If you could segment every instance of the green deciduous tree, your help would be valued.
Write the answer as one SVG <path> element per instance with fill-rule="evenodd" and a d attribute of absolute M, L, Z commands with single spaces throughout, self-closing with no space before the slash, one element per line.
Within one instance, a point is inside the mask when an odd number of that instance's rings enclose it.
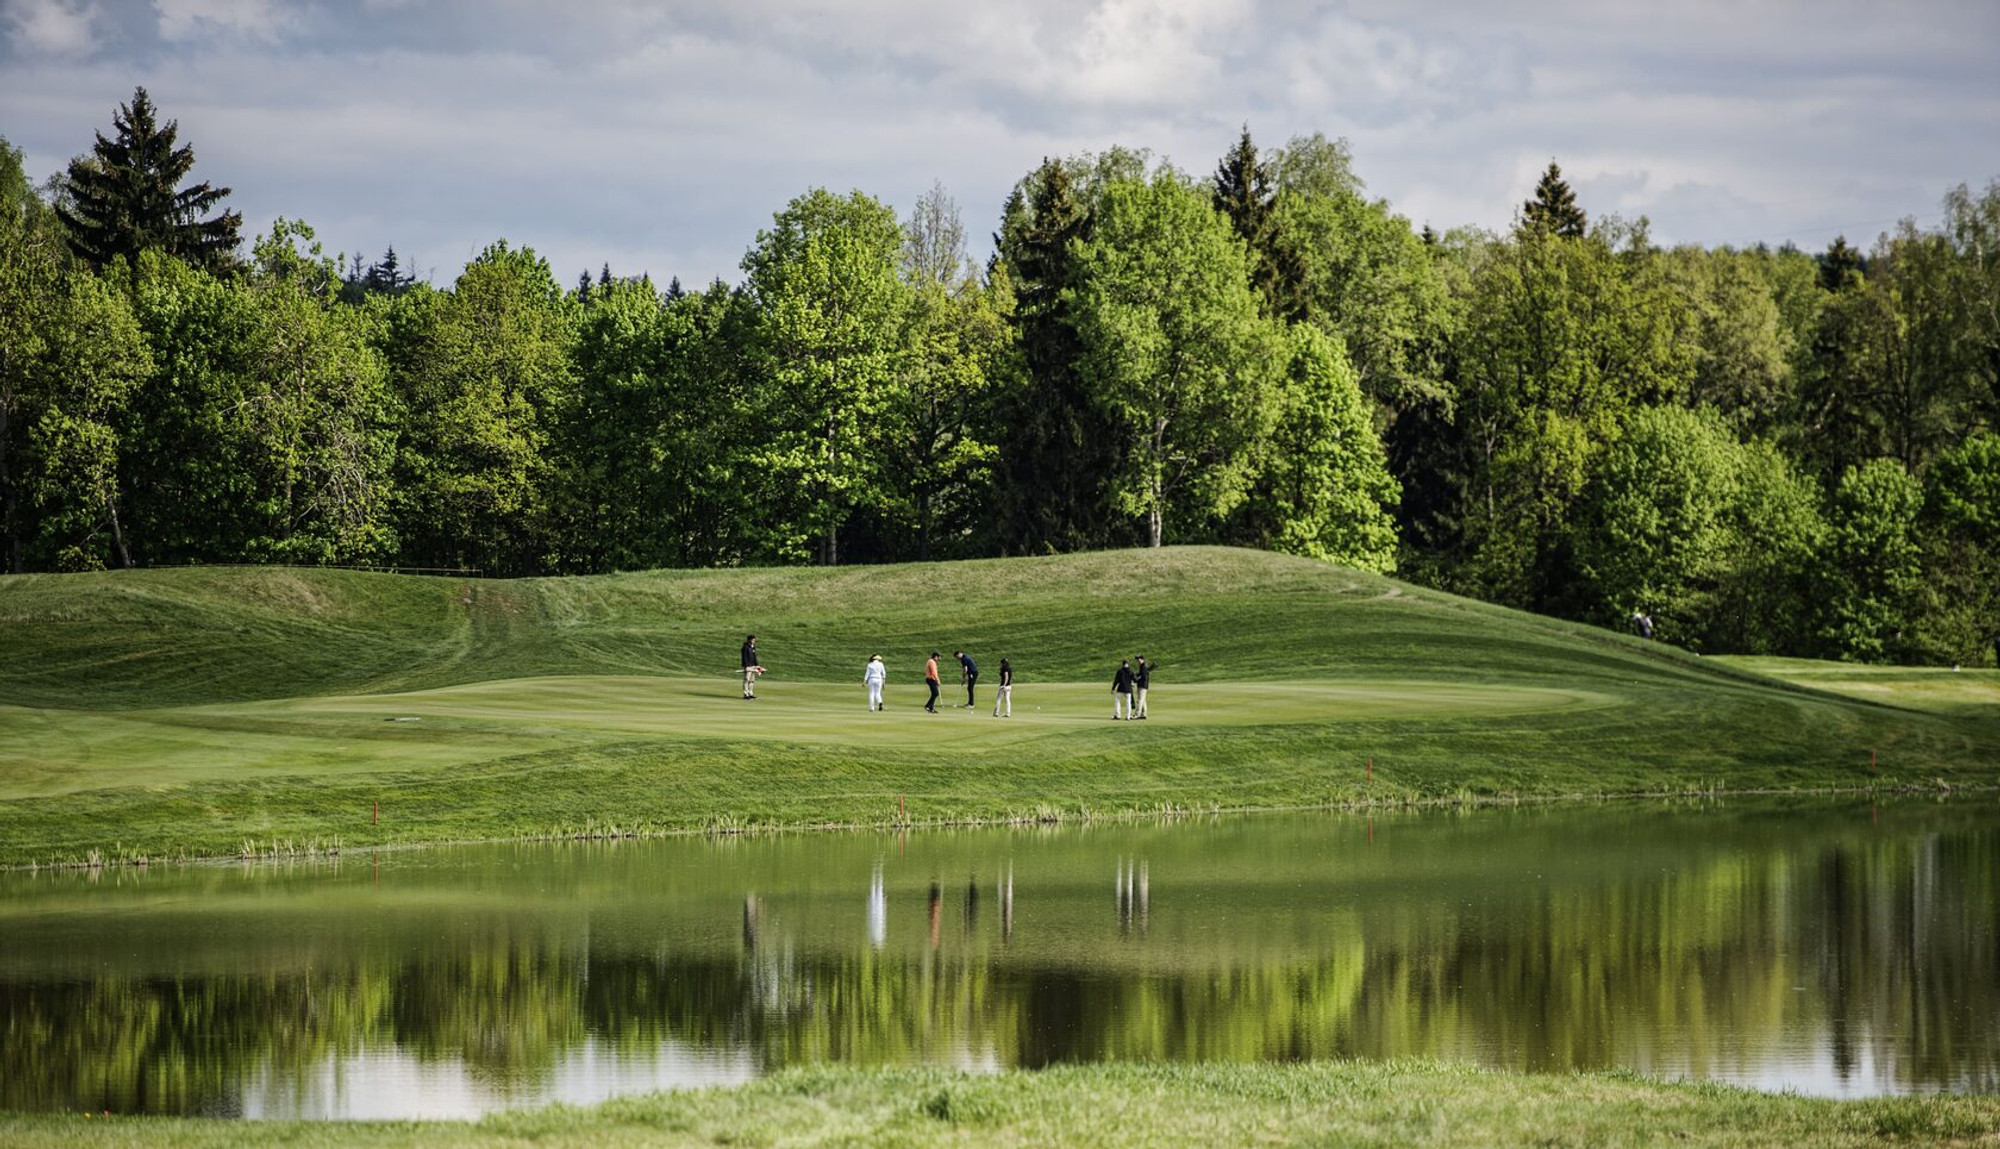
<path fill-rule="evenodd" d="M 1112 486 L 1112 505 L 1143 520 L 1147 545 L 1161 546 L 1169 518 L 1192 526 L 1226 513 L 1244 496 L 1254 446 L 1270 427 L 1282 357 L 1281 340 L 1260 314 L 1247 280 L 1245 247 L 1203 194 L 1168 172 L 1145 183 L 1116 183 L 1105 188 L 1091 239 L 1076 246 L 1077 284 L 1067 293 L 1082 346 L 1081 373 L 1097 406 L 1111 417 L 1123 447 Z"/>
<path fill-rule="evenodd" d="M 72 162 L 68 170 L 68 202 L 57 207 L 75 253 L 99 268 L 121 257 L 131 262 L 143 250 L 156 248 L 213 271 L 231 266 L 239 239 L 241 215 L 233 210 L 207 215 L 231 190 L 202 183 L 181 187 L 196 159 L 191 146 L 177 143 L 178 125 L 174 120 L 161 125 L 146 89 L 139 87 L 129 105 L 121 105 L 114 115 L 112 139 L 97 133 L 91 157 Z"/>
<path fill-rule="evenodd" d="M 0 304 L 0 548 L 0 564 L 13 573 L 35 568 L 78 569 L 123 560 L 116 475 L 120 445 L 114 421 L 148 367 L 147 352 L 124 297 L 68 259 L 60 233 L 19 175 L 19 154 L 0 141 Z"/>
<path fill-rule="evenodd" d="M 1457 342 L 1459 473 L 1465 477 L 1456 518 L 1468 553 L 1464 585 L 1501 601 L 1553 612 L 1579 609 L 1569 523 L 1577 497 L 1630 407 L 1662 403 L 1683 394 L 1693 371 L 1691 340 L 1677 338 L 1683 322 L 1671 291 L 1653 272 L 1645 251 L 1616 252 L 1602 233 L 1574 240 L 1531 229 L 1512 242 L 1498 244 L 1484 256 L 1470 284 L 1465 331 Z"/>
<path fill-rule="evenodd" d="M 1939 456 L 1926 474 L 1921 530 L 1925 574 L 1921 587 L 1922 613 L 1916 629 L 1918 654 L 1932 661 L 1980 665 L 2000 654 L 1993 646 L 2000 637 L 2000 434 L 1980 432 Z"/>
<path fill-rule="evenodd" d="M 766 434 L 759 461 L 778 513 L 769 531 L 768 550 L 776 558 L 812 557 L 825 566 L 841 561 L 840 531 L 858 503 L 871 497 L 877 462 L 867 451 L 874 422 L 881 416 L 887 387 L 899 368 L 900 333 L 909 298 L 898 272 L 904 235 L 891 209 L 858 191 L 842 197 L 816 188 L 789 203 L 742 261 L 757 317 L 757 350 L 766 386 Z"/>
<path fill-rule="evenodd" d="M 1302 324 L 1291 328 L 1289 364 L 1279 390 L 1274 426 L 1260 448 L 1249 499 L 1239 515 L 1251 541 L 1272 549 L 1372 571 L 1394 570 L 1398 538 L 1393 515 L 1401 492 L 1388 471 L 1382 446 L 1354 373 L 1336 340 L 1314 327 Z"/>
<path fill-rule="evenodd" d="M 1011 368 L 1011 332 L 1008 323 L 1014 297 L 1003 265 L 997 265 L 986 284 L 975 277 L 965 250 L 964 231 L 956 204 L 939 185 L 920 199 L 906 224 L 902 272 L 910 294 L 901 334 L 903 349 L 885 394 L 882 416 L 874 433 L 873 451 L 881 464 L 881 510 L 895 535 L 884 557 L 913 552 L 920 561 L 932 558 L 936 549 L 960 554 L 982 514 L 997 453 L 991 441 L 996 379 Z"/>
<path fill-rule="evenodd" d="M 385 339 L 394 387 L 406 414 L 396 464 L 397 530 L 407 560 L 416 565 L 477 567 L 493 573 L 531 573 L 543 568 L 551 550 L 553 478 L 549 442 L 572 401 L 571 312 L 544 259 L 500 241 L 490 246 L 462 272 L 448 293 L 417 287 L 394 300 Z"/>
<path fill-rule="evenodd" d="M 1667 406 L 1634 408 L 1623 420 L 1622 433 L 1597 466 L 1576 522 L 1575 548 L 1581 571 L 1593 590 L 1597 618 L 1614 625 L 1636 609 L 1654 615 L 1662 639 L 1699 642 L 1713 613 L 1716 588 L 1726 572 L 1735 526 L 1730 512 L 1739 491 L 1740 448 L 1717 414 Z"/>
<path fill-rule="evenodd" d="M 1921 589 L 1922 571 L 1917 519 L 1924 500 L 1921 485 L 1894 459 L 1875 459 L 1844 471 L 1832 495 L 1826 540 L 1820 556 L 1818 636 L 1827 656 L 1864 661 L 1879 661 L 1904 657 L 1913 647 L 1914 636 L 1909 633 Z"/>

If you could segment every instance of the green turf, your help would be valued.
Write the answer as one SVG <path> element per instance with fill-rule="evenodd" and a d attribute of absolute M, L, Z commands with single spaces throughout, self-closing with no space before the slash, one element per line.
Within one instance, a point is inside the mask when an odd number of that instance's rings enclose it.
<path fill-rule="evenodd" d="M 1326 1062 L 1300 1065 L 1090 1065 L 976 1076 L 934 1070 L 835 1068 L 787 1071 L 743 1087 L 648 1095 L 583 1109 L 560 1107 L 497 1115 L 476 1123 L 266 1123 L 223 1120 L 0 1115 L 0 1142 L 21 1147 L 123 1145 L 412 1145 L 841 1144 L 1162 1145 L 1166 1144 L 1521 1145 L 1856 1145 L 1895 1142 L 1989 1144 L 2000 1136 L 2000 1103 L 1989 1097 L 1935 1097 L 1839 1102 L 1705 1085 L 1669 1084 L 1620 1073 L 1513 1075 L 1425 1062 Z"/>
<path fill-rule="evenodd" d="M 870 568 L 645 573 L 573 579 L 482 581 L 264 568 L 219 568 L 0 578 L 0 864 L 232 853 L 277 842 L 361 845 L 571 832 L 1014 818 L 1421 799 L 1916 785 L 1989 786 L 2000 776 L 2000 707 L 1955 704 L 1941 712 L 1856 700 L 1616 634 L 1513 612 L 1305 560 L 1215 547 Z M 1018 666 L 1015 718 L 958 710 L 922 715 L 917 681 L 925 653 L 964 646 L 982 662 L 984 706 L 1002 655 Z M 1109 680 L 1118 657 L 1134 653 L 1158 662 L 1152 721 L 1111 723 Z M 754 703 L 736 697 L 737 645 L 753 629 L 771 672 Z M 860 668 L 877 651 L 891 666 L 890 711 L 864 713 Z"/>

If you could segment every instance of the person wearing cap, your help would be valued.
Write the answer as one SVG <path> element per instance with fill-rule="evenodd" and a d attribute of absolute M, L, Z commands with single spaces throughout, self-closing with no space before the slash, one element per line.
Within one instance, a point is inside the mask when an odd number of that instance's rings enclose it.
<path fill-rule="evenodd" d="M 871 656 L 864 670 L 864 681 L 868 694 L 868 708 L 871 713 L 884 709 L 883 690 L 886 679 L 886 667 L 880 655 L 876 654 Z"/>
<path fill-rule="evenodd" d="M 936 704 L 940 693 L 940 683 L 938 665 L 939 652 L 932 651 L 925 667 L 925 678 L 929 691 L 929 698 L 925 706 L 926 712 L 937 714 Z"/>
<path fill-rule="evenodd" d="M 1147 704 L 1150 682 L 1151 666 L 1144 656 L 1136 656 L 1136 667 L 1134 673 L 1134 692 L 1132 702 L 1133 717 L 1143 721 L 1148 717 Z"/>
<path fill-rule="evenodd" d="M 1131 718 L 1131 698 L 1135 680 L 1130 660 L 1121 660 L 1121 665 L 1115 673 L 1112 689 L 1114 694 L 1114 720 Z"/>

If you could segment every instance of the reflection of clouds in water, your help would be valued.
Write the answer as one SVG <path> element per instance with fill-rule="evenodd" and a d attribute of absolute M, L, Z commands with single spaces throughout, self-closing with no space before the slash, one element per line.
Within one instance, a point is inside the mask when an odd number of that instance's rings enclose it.
<path fill-rule="evenodd" d="M 871 946 L 878 951 L 884 947 L 886 940 L 886 917 L 887 909 L 882 866 L 878 860 L 873 869 L 867 905 L 867 918 L 868 934 Z"/>
<path fill-rule="evenodd" d="M 420 1058 L 390 1045 L 327 1061 L 304 1074 L 268 1064 L 244 1085 L 241 1115 L 247 1118 L 326 1120 L 471 1119 L 499 1109 L 559 1102 L 587 1104 L 638 1093 L 746 1083 L 759 1075 L 755 1057 L 746 1049 L 697 1049 L 672 1041 L 641 1051 L 620 1051 L 592 1037 L 573 1049 L 546 1075 L 512 1088 L 476 1074 L 463 1060 Z"/>

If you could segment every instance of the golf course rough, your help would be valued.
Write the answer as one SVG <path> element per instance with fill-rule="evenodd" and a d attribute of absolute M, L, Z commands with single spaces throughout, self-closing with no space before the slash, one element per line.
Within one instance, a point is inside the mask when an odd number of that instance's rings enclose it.
<path fill-rule="evenodd" d="M 2000 721 L 1963 676 L 1953 705 L 1906 707 L 1833 693 L 1755 672 L 1810 676 L 1793 663 L 1734 665 L 1577 624 L 1549 620 L 1302 559 L 1222 547 L 894 566 L 665 572 L 555 579 L 477 580 L 286 568 L 205 568 L 0 577 L 0 865 L 102 863 L 487 838 L 1037 819 L 1381 802 L 1902 787 L 1983 788 L 2000 778 Z M 929 650 L 968 650 L 986 670 L 975 707 L 922 713 L 921 665 Z M 1121 658 L 1141 655 L 1156 665 L 1149 721 L 1111 722 L 1110 676 Z M 753 703 L 740 699 L 737 647 L 753 631 L 769 674 Z M 889 663 L 888 710 L 867 713 L 860 671 L 875 651 Z M 991 717 L 992 681 L 1001 656 L 1017 671 L 1012 719 Z M 964 700 L 948 668 L 943 703 Z"/>

